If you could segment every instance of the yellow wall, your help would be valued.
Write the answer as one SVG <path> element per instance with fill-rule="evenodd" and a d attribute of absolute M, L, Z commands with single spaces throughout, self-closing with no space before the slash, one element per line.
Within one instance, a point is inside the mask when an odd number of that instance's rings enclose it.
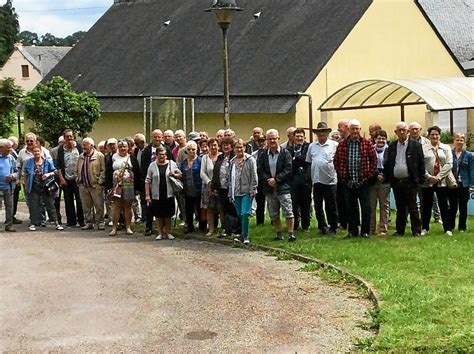
<path fill-rule="evenodd" d="M 413 0 L 374 0 L 372 4 L 314 81 L 306 92 L 313 96 L 314 108 L 313 116 L 315 124 L 320 120 L 320 113 L 317 109 L 326 98 L 337 90 L 350 83 L 361 80 L 372 79 L 393 78 L 463 77 L 462 73 L 419 10 Z M 355 111 L 334 112 L 332 122 L 329 122 L 333 128 L 337 126 L 337 120 L 345 118 L 355 118 L 361 120 L 364 131 L 371 122 L 380 122 L 385 129 L 391 131 L 396 122 L 400 121 L 400 108 L 385 108 L 383 109 L 367 109 Z M 405 121 L 417 120 L 424 125 L 426 106 L 421 106 L 406 108 Z M 296 117 L 298 126 L 307 126 L 308 109 L 306 99 L 302 98 L 297 105 L 297 113 Z"/>
<path fill-rule="evenodd" d="M 15 83 L 20 86 L 26 91 L 28 91 L 35 87 L 41 80 L 42 78 L 39 72 L 33 67 L 29 61 L 28 62 L 16 47 L 14 51 L 2 68 L 0 68 L 0 79 L 10 77 L 15 79 Z M 21 65 L 28 65 L 29 69 L 29 78 L 22 78 L 22 72 Z"/>
<path fill-rule="evenodd" d="M 96 144 L 101 140 L 105 140 L 112 137 L 121 138 L 129 136 L 133 137 L 136 133 L 143 132 L 143 113 L 107 113 L 103 112 L 100 119 L 95 123 L 93 131 L 88 135 L 95 140 Z"/>
<path fill-rule="evenodd" d="M 278 129 L 283 143 L 286 139 L 286 129 L 295 124 L 295 117 L 294 113 L 289 113 L 287 114 L 231 114 L 230 119 L 230 126 L 236 133 L 237 137 L 246 140 L 251 136 L 253 127 L 258 126 L 265 130 L 272 128 Z M 195 131 L 206 131 L 210 134 L 214 135 L 216 131 L 223 127 L 223 114 L 196 114 L 195 119 Z"/>

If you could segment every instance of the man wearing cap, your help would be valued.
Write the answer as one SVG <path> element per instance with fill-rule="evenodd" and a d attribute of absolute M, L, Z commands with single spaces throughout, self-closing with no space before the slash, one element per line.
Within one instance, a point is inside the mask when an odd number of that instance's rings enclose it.
<path fill-rule="evenodd" d="M 311 178 L 307 166 L 306 160 L 309 144 L 309 143 L 305 141 L 305 131 L 301 128 L 297 128 L 294 132 L 294 144 L 287 149 L 290 153 L 292 160 L 291 192 L 292 198 L 292 204 L 294 216 L 294 229 L 297 230 L 300 224 L 303 230 L 305 231 L 309 230 L 311 219 Z"/>
<path fill-rule="evenodd" d="M 377 167 L 377 157 L 375 149 L 371 142 L 361 136 L 361 123 L 354 119 L 349 121 L 349 137 L 341 141 L 337 147 L 334 159 L 334 164 L 337 174 L 337 178 L 340 179 L 343 186 L 346 205 L 346 210 L 348 218 L 348 237 L 356 236 L 360 235 L 365 238 L 369 238 L 370 228 L 370 184 L 376 175 Z M 360 203 L 361 216 L 357 208 Z M 361 226 L 359 233 L 359 225 Z"/>
<path fill-rule="evenodd" d="M 276 232 L 275 240 L 283 240 L 281 229 L 280 207 L 285 218 L 289 236 L 288 241 L 292 242 L 296 240 L 294 233 L 294 216 L 292 206 L 290 181 L 292 170 L 292 159 L 290 153 L 279 145 L 279 132 L 275 129 L 270 129 L 266 132 L 267 146 L 265 152 L 261 154 L 257 162 L 257 167 L 259 179 L 264 186 L 264 192 L 268 208 L 269 214 Z"/>
<path fill-rule="evenodd" d="M 317 140 L 310 144 L 306 158 L 306 162 L 310 164 L 312 185 L 313 185 L 313 195 L 315 212 L 318 223 L 319 233 L 323 235 L 335 235 L 337 228 L 337 217 L 336 194 L 337 176 L 334 164 L 334 158 L 338 143 L 328 138 L 331 130 L 325 122 L 319 122 L 317 126 L 313 131 L 317 136 Z M 326 215 L 324 214 L 325 209 Z"/>

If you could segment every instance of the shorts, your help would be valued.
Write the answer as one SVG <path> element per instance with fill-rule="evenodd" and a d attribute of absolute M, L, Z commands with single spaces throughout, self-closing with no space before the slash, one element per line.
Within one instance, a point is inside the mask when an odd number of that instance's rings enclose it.
<path fill-rule="evenodd" d="M 292 203 L 291 194 L 287 193 L 279 195 L 277 193 L 275 189 L 272 193 L 264 195 L 266 199 L 269 215 L 272 221 L 280 217 L 280 207 L 281 207 L 284 218 L 293 218 L 294 216 L 292 208 Z"/>

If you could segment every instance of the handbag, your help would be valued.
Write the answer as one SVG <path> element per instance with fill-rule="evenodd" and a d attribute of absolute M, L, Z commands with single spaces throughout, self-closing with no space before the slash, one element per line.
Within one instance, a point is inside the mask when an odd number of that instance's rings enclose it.
<path fill-rule="evenodd" d="M 54 176 L 51 176 L 44 181 L 44 186 L 47 191 L 51 194 L 53 194 L 57 192 L 59 190 L 59 186 Z"/>
<path fill-rule="evenodd" d="M 174 177 L 170 176 L 169 175 L 169 179 L 171 187 L 174 193 L 178 193 L 182 191 L 184 187 L 183 188 L 183 183 L 178 179 Z"/>
<path fill-rule="evenodd" d="M 447 187 L 451 189 L 455 189 L 458 188 L 458 184 L 456 178 L 451 170 L 448 175 L 446 177 L 446 183 Z"/>

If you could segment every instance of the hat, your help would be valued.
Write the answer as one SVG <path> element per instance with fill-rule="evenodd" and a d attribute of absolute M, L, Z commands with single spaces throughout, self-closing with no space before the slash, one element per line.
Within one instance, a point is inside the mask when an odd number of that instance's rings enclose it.
<path fill-rule="evenodd" d="M 312 130 L 314 133 L 323 132 L 331 132 L 332 129 L 328 127 L 326 122 L 319 122 L 316 129 L 312 129 Z"/>
<path fill-rule="evenodd" d="M 200 140 L 200 136 L 198 132 L 190 132 L 188 135 L 188 140 L 191 140 L 196 141 Z"/>
<path fill-rule="evenodd" d="M 108 139 L 107 140 L 107 145 L 112 144 L 117 144 L 118 142 L 116 138 L 110 138 Z"/>

